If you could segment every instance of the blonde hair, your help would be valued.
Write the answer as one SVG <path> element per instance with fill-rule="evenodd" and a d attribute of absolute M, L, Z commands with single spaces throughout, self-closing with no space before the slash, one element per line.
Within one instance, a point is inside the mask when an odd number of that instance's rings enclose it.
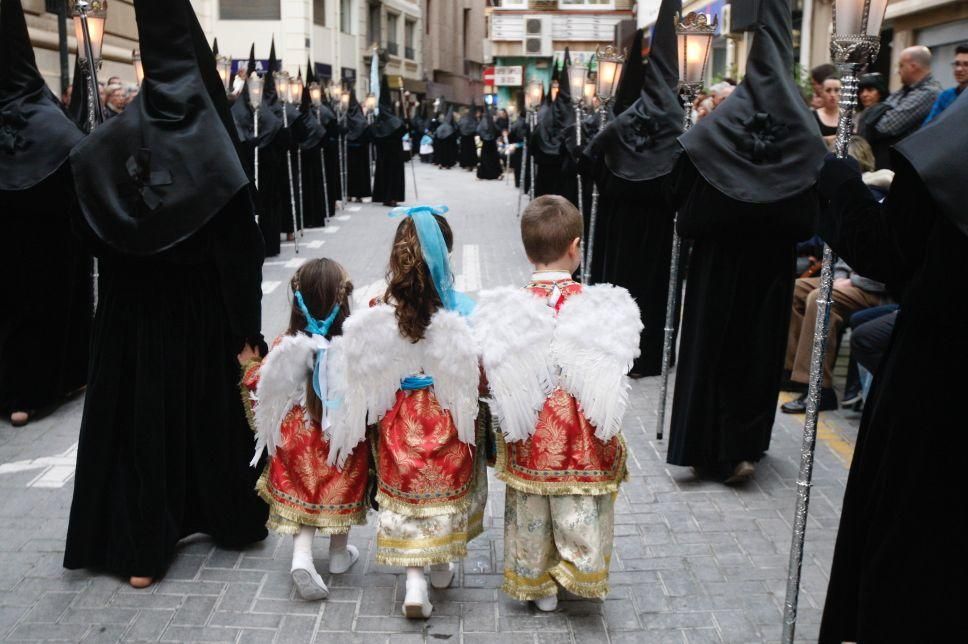
<path fill-rule="evenodd" d="M 862 172 L 870 172 L 875 170 L 875 158 L 871 147 L 867 141 L 861 136 L 853 135 L 848 143 L 848 154 L 859 162 Z"/>

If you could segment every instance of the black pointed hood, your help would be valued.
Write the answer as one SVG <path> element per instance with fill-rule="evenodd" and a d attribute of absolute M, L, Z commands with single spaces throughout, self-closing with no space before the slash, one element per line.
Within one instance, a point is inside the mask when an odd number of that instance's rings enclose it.
<path fill-rule="evenodd" d="M 462 115 L 458 122 L 458 129 L 461 136 L 474 136 L 477 130 L 478 124 L 478 120 L 476 116 L 476 112 L 477 108 L 476 104 L 473 100 L 470 108 Z"/>
<path fill-rule="evenodd" d="M 263 101 L 262 106 L 258 111 L 258 137 L 255 136 L 254 113 L 249 101 L 248 85 L 244 84 L 240 94 L 231 106 L 231 113 L 239 140 L 243 143 L 257 146 L 262 149 L 271 145 L 282 128 L 281 115 L 274 114 L 272 109 Z M 250 58 L 250 67 L 254 70 L 254 58 Z M 257 74 L 253 70 L 250 74 Z"/>
<path fill-rule="evenodd" d="M 279 100 L 274 82 L 274 72 L 279 71 L 279 64 L 276 56 L 275 45 L 273 36 L 271 42 L 270 52 L 268 62 L 268 69 L 264 76 L 264 80 L 263 99 L 265 103 L 272 105 L 276 104 Z"/>
<path fill-rule="evenodd" d="M 250 48 L 250 53 L 247 65 L 247 75 L 251 75 L 251 74 L 256 72 L 255 53 L 255 45 L 253 41 Z"/>
<path fill-rule="evenodd" d="M 325 135 L 325 131 L 313 112 L 309 88 L 307 83 L 303 88 L 298 116 L 292 124 L 293 137 L 298 147 L 303 150 L 309 150 L 319 145 Z"/>
<path fill-rule="evenodd" d="M 307 58 L 307 63 L 306 86 L 314 82 L 318 82 L 318 79 L 315 74 L 312 63 L 310 58 Z"/>
<path fill-rule="evenodd" d="M 814 184 L 827 150 L 818 133 L 815 120 L 803 100 L 792 76 L 793 61 L 790 0 L 761 0 L 759 22 L 748 58 L 745 76 L 731 96 L 678 139 L 693 164 L 705 180 L 729 198 L 747 203 L 774 203 L 801 193 Z"/>
<path fill-rule="evenodd" d="M 72 88 L 71 97 L 67 109 L 68 115 L 75 124 L 85 133 L 89 132 L 88 98 L 90 91 L 90 84 L 85 79 L 81 66 L 79 57 L 75 56 L 75 62 L 72 80 Z"/>
<path fill-rule="evenodd" d="M 644 81 L 644 77 L 647 63 L 642 54 L 644 31 L 638 28 L 635 33 L 632 42 L 626 55 L 626 59 L 611 108 L 613 115 L 620 114 L 630 107 L 639 97 Z M 657 18 L 657 28 L 660 23 Z"/>
<path fill-rule="evenodd" d="M 74 146 L 84 135 L 67 116 L 57 100 L 47 87 L 36 65 L 20 0 L 0 0 L 0 110 L 0 191 L 15 191 L 27 189 L 41 182 L 61 167 Z"/>
<path fill-rule="evenodd" d="M 395 112 L 391 93 L 386 75 L 381 76 L 379 104 L 379 112 L 376 116 L 371 127 L 374 138 L 378 140 L 393 139 L 401 140 L 406 130 L 406 123 Z"/>
<path fill-rule="evenodd" d="M 219 53 L 219 51 L 217 38 L 216 36 L 213 40 L 212 51 L 213 56 L 217 56 Z"/>
<path fill-rule="evenodd" d="M 442 122 L 438 126 L 435 132 L 436 139 L 446 139 L 458 133 L 454 123 L 453 112 L 453 105 L 450 105 Z"/>
<path fill-rule="evenodd" d="M 671 171 L 682 149 L 677 140 L 683 130 L 684 113 L 678 94 L 677 36 L 675 30 L 675 19 L 681 8 L 681 0 L 662 0 L 651 42 L 650 56 L 643 72 L 643 85 L 638 99 L 606 126 L 590 145 L 586 154 L 592 162 L 603 161 L 608 171 L 618 178 L 630 181 L 645 181 L 666 175 Z"/>
<path fill-rule="evenodd" d="M 965 185 L 968 181 L 968 166 L 964 161 L 965 151 L 968 147 L 968 92 L 963 92 L 939 117 L 906 138 L 894 148 L 894 154 L 906 159 L 920 178 L 925 188 L 941 211 L 963 232 L 968 236 L 968 210 L 965 206 Z"/>
<path fill-rule="evenodd" d="M 71 165 L 83 217 L 94 234 L 118 252 L 145 257 L 166 250 L 194 234 L 250 184 L 231 136 L 227 102 L 210 50 L 188 0 L 161 3 L 150 0 L 134 0 L 145 78 L 138 95 L 120 116 L 113 118 L 81 142 L 71 153 Z M 253 217 L 251 207 L 237 213 L 241 216 Z"/>
<path fill-rule="evenodd" d="M 560 154 L 563 140 L 563 131 L 558 127 L 554 105 L 550 101 L 550 91 L 545 97 L 538 111 L 537 118 L 537 124 L 532 135 L 532 144 L 536 152 L 552 156 Z"/>
<path fill-rule="evenodd" d="M 494 141 L 499 136 L 500 132 L 494 121 L 491 108 L 485 107 L 483 115 L 478 125 L 476 132 L 481 139 L 486 142 Z"/>
<path fill-rule="evenodd" d="M 349 93 L 349 103 L 346 118 L 346 140 L 353 142 L 364 142 L 369 140 L 369 127 L 361 105 L 358 100 L 355 93 L 355 88 L 351 87 Z"/>
<path fill-rule="evenodd" d="M 577 138 L 575 134 L 575 127 L 576 117 L 575 108 L 572 102 L 572 90 L 570 86 L 569 70 L 571 66 L 570 50 L 566 47 L 559 76 L 559 90 L 553 105 L 556 131 L 561 133 L 560 138 L 569 153 L 574 154 L 577 149 Z"/>

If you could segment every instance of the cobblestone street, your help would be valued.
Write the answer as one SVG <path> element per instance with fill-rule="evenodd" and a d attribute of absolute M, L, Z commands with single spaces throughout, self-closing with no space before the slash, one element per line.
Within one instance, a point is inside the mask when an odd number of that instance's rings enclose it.
<path fill-rule="evenodd" d="M 754 480 L 736 488 L 696 479 L 689 469 L 665 465 L 666 440 L 654 440 L 658 377 L 635 382 L 624 431 L 630 448 L 630 478 L 617 499 L 615 556 L 611 560 L 611 593 L 604 603 L 564 599 L 556 612 L 548 615 L 501 595 L 503 486 L 492 477 L 484 534 L 474 542 L 450 589 L 430 592 L 435 612 L 427 622 L 405 620 L 400 613 L 405 583 L 402 571 L 374 564 L 374 524 L 349 534 L 364 556 L 347 575 L 323 575 L 331 590 L 328 601 L 306 602 L 295 599 L 289 572 L 292 540 L 275 536 L 243 551 L 225 551 L 198 535 L 185 541 L 165 579 L 145 590 L 133 590 L 124 579 L 62 569 L 65 534 L 73 487 L 73 466 L 84 399 L 78 397 L 21 430 L 0 422 L 0 637 L 6 640 L 304 642 L 435 642 L 457 644 L 708 642 L 772 642 L 779 641 L 803 417 L 778 414 L 770 450 L 758 465 Z M 472 296 L 482 288 L 524 283 L 530 273 L 519 239 L 515 209 L 517 194 L 509 182 L 478 182 L 471 173 L 416 164 L 420 203 L 447 204 L 455 238 L 453 265 L 460 287 Z M 327 255 L 346 265 L 355 283 L 357 307 L 379 292 L 396 220 L 388 217 L 384 206 L 352 203 L 325 228 L 305 231 L 296 256 L 293 244 L 284 244 L 282 255 L 267 260 L 264 272 L 264 333 L 270 341 L 288 320 L 287 279 L 305 258 Z M 806 545 L 797 637 L 804 641 L 816 641 L 840 510 L 858 419 L 852 412 L 826 412 L 821 419 Z M 327 540 L 316 539 L 317 567 L 325 571 Z M 407 167 L 407 193 L 413 203 L 412 171 Z"/>

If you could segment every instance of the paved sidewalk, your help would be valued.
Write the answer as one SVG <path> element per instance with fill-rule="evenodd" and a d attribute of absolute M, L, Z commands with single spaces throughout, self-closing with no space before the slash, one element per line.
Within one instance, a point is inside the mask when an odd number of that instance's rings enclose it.
<path fill-rule="evenodd" d="M 364 556 L 350 574 L 326 577 L 332 591 L 328 601 L 308 603 L 294 599 L 288 572 L 292 539 L 274 537 L 241 552 L 220 550 L 200 536 L 186 541 L 164 581 L 138 592 L 119 579 L 61 568 L 73 479 L 73 462 L 83 401 L 79 398 L 22 430 L 0 422 L 0 636 L 6 640 L 308 642 L 439 642 L 457 644 L 603 642 L 778 642 L 795 494 L 802 418 L 778 415 L 771 450 L 759 464 L 755 480 L 736 488 L 694 479 L 689 470 L 664 464 L 667 442 L 654 440 L 658 378 L 635 382 L 625 428 L 631 477 L 617 500 L 616 551 L 612 561 L 612 592 L 605 602 L 564 600 L 555 614 L 543 614 L 501 595 L 503 486 L 492 478 L 485 534 L 474 542 L 451 589 L 433 592 L 434 616 L 426 622 L 406 621 L 400 613 L 404 581 L 398 570 L 375 565 L 373 524 L 350 534 Z M 417 164 L 421 203 L 448 203 L 456 239 L 453 262 L 460 286 L 469 292 L 504 284 L 522 284 L 529 275 L 515 220 L 516 193 L 504 182 L 480 182 L 461 170 L 443 171 Z M 343 262 L 352 274 L 360 301 L 378 293 L 396 223 L 382 206 L 353 204 L 324 229 L 307 230 L 297 257 L 291 244 L 283 246 L 283 256 L 269 259 L 264 272 L 265 333 L 270 338 L 281 330 L 288 316 L 287 281 L 302 258 L 326 255 Z M 857 420 L 839 412 L 822 416 L 804 564 L 798 639 L 815 642 Z M 316 541 L 317 565 L 326 570 L 327 540 Z M 412 194 L 411 173 L 407 168 L 408 194 Z"/>

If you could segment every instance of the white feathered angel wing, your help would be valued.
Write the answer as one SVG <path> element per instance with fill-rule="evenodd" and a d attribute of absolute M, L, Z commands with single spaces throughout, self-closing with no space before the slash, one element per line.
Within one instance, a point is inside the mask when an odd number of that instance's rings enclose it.
<path fill-rule="evenodd" d="M 417 346 L 422 352 L 422 366 L 424 373 L 433 377 L 435 395 L 442 408 L 450 412 L 460 440 L 472 446 L 475 442 L 475 422 L 479 408 L 478 393 L 480 376 L 475 341 L 467 321 L 454 311 L 439 310 L 433 317 L 423 340 Z"/>
<path fill-rule="evenodd" d="M 400 335 L 393 308 L 382 304 L 353 313 L 345 322 L 334 361 L 342 374 L 336 379 L 340 381 L 341 399 L 334 402 L 328 436 L 330 442 L 329 461 L 341 467 L 356 445 L 365 440 L 367 424 L 377 422 L 393 405 L 401 379 L 408 375 L 415 361 L 415 346 Z"/>
<path fill-rule="evenodd" d="M 507 442 L 527 440 L 535 430 L 538 415 L 547 397 L 555 387 L 554 366 L 551 362 L 551 345 L 555 327 L 554 310 L 547 305 L 546 301 L 521 288 L 504 287 L 480 293 L 478 304 L 471 319 L 492 397 L 491 410 L 497 419 Z"/>
<path fill-rule="evenodd" d="M 329 346 L 327 340 L 320 336 L 297 335 L 285 336 L 268 354 L 259 370 L 259 380 L 255 394 L 255 408 L 256 442 L 255 455 L 251 464 L 256 465 L 265 448 L 272 456 L 281 441 L 281 423 L 292 406 L 304 401 L 307 381 L 313 371 L 316 350 Z"/>
<path fill-rule="evenodd" d="M 584 415 L 596 428 L 596 436 L 602 440 L 609 440 L 619 432 L 627 404 L 630 383 L 626 376 L 639 352 L 640 334 L 643 328 L 639 307 L 626 289 L 604 284 L 582 288 L 582 292 L 567 299 L 559 311 L 552 349 L 555 363 L 560 367 L 560 385 L 576 398 Z"/>

